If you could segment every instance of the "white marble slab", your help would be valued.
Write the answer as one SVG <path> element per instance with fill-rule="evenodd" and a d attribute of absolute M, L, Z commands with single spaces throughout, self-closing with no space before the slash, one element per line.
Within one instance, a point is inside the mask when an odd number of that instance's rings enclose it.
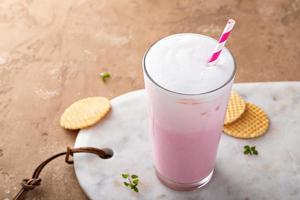
<path fill-rule="evenodd" d="M 219 148 L 215 173 L 210 183 L 197 191 L 187 192 L 177 192 L 167 188 L 160 183 L 154 174 L 151 158 L 151 149 L 147 127 L 147 122 L 145 92 L 142 90 L 129 93 L 116 98 L 112 100 L 112 112 L 98 125 L 88 129 L 80 130 L 74 147 L 86 146 L 103 147 L 111 147 L 114 151 L 114 157 L 109 160 L 102 160 L 93 155 L 83 154 L 76 154 L 74 166 L 79 183 L 89 198 L 95 200 L 101 199 L 118 200 L 136 199 L 143 200 L 166 199 L 211 200 L 223 199 L 233 200 L 270 199 L 274 200 L 285 199 L 300 199 L 300 82 L 277 82 L 270 83 L 235 84 L 234 89 L 240 93 L 245 99 L 262 107 L 269 115 L 271 122 L 270 129 L 266 135 L 257 139 L 247 140 L 236 139 L 223 134 Z M 123 186 L 120 175 L 124 172 L 137 173 L 141 179 L 140 192 L 136 193 Z M 260 156 L 244 156 L 242 147 L 247 144 L 256 145 Z"/>

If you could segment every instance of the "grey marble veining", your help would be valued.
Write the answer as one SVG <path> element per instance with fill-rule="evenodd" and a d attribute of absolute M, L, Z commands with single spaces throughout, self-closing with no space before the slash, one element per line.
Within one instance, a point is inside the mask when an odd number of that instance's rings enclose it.
<path fill-rule="evenodd" d="M 123 95 L 112 100 L 112 112 L 98 125 L 88 129 L 81 130 L 76 140 L 75 147 L 85 146 L 104 147 L 109 147 L 113 149 L 115 154 L 111 160 L 102 160 L 93 155 L 83 154 L 76 154 L 74 166 L 79 183 L 91 200 L 104 199 L 116 200 L 137 199 L 141 200 L 146 199 L 180 199 L 194 200 L 198 199 L 211 200 L 222 199 L 235 200 L 268 199 L 279 200 L 300 199 L 300 82 L 275 82 L 273 83 L 261 83 L 235 84 L 233 89 L 240 93 L 245 99 L 263 108 L 270 118 L 271 124 L 268 133 L 260 138 L 248 140 L 237 139 L 223 134 L 219 148 L 215 172 L 210 183 L 199 190 L 188 192 L 177 192 L 169 189 L 162 185 L 155 176 L 151 158 L 151 148 L 147 126 L 146 102 L 144 90 L 133 92 Z M 139 193 L 134 193 L 122 185 L 123 180 L 119 175 L 124 172 L 137 173 L 141 181 Z M 244 156 L 242 147 L 247 144 L 256 145 L 260 156 Z"/>

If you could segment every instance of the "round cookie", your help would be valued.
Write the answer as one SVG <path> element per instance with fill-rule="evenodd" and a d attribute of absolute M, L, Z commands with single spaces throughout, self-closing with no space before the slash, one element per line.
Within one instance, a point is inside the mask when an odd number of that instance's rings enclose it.
<path fill-rule="evenodd" d="M 246 105 L 246 109 L 244 113 L 236 122 L 226 125 L 224 125 L 223 132 L 227 134 L 234 137 L 247 139 L 249 138 L 253 138 L 258 137 L 264 134 L 267 130 L 269 126 L 269 120 L 266 114 L 262 109 L 255 105 L 247 102 Z"/>
<path fill-rule="evenodd" d="M 241 117 L 241 116 L 245 111 L 246 107 L 246 103 L 242 97 L 236 92 L 232 91 L 230 97 L 229 102 L 227 108 L 226 114 L 225 116 L 224 125 L 226 125 L 234 122 Z"/>
<path fill-rule="evenodd" d="M 91 97 L 83 99 L 77 101 L 71 105 L 65 110 L 60 119 L 60 125 L 65 128 L 68 129 L 74 130 L 84 128 L 91 126 L 95 124 L 99 121 L 107 114 L 110 109 L 110 102 L 107 98 L 101 97 Z"/>

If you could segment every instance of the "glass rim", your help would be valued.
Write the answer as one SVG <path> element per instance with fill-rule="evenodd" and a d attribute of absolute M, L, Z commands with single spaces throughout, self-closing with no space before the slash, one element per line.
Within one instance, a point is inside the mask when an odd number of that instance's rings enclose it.
<path fill-rule="evenodd" d="M 228 80 L 225 83 L 218 87 L 212 90 L 206 91 L 208 92 L 196 93 L 183 93 L 174 91 L 166 88 L 157 83 L 150 75 L 147 70 L 146 64 L 145 61 L 148 53 L 153 46 L 162 40 L 168 37 L 176 36 L 177 35 L 190 34 L 197 35 L 208 38 L 212 40 L 216 41 L 216 40 L 208 36 L 196 33 L 176 33 L 178 34 L 174 34 L 161 38 L 152 44 L 146 51 L 143 57 L 142 62 L 142 66 L 146 75 L 149 79 L 153 83 L 160 88 L 168 92 L 181 95 L 192 96 L 209 94 L 217 91 L 223 88 L 229 84 L 233 79 L 235 77 L 236 69 L 236 63 L 235 59 L 233 55 L 229 49 L 225 47 L 223 48 L 227 49 L 233 60 L 233 65 L 234 68 L 232 73 Z"/>

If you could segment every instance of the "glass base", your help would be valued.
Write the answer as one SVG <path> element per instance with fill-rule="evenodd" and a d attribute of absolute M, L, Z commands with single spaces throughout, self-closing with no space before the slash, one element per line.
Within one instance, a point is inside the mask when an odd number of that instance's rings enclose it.
<path fill-rule="evenodd" d="M 156 174 L 161 183 L 170 188 L 174 190 L 181 191 L 189 191 L 198 189 L 204 186 L 205 185 L 211 180 L 213 173 L 214 170 L 211 171 L 208 176 L 201 180 L 197 182 L 189 183 L 181 183 L 175 182 L 163 176 L 156 170 Z"/>

